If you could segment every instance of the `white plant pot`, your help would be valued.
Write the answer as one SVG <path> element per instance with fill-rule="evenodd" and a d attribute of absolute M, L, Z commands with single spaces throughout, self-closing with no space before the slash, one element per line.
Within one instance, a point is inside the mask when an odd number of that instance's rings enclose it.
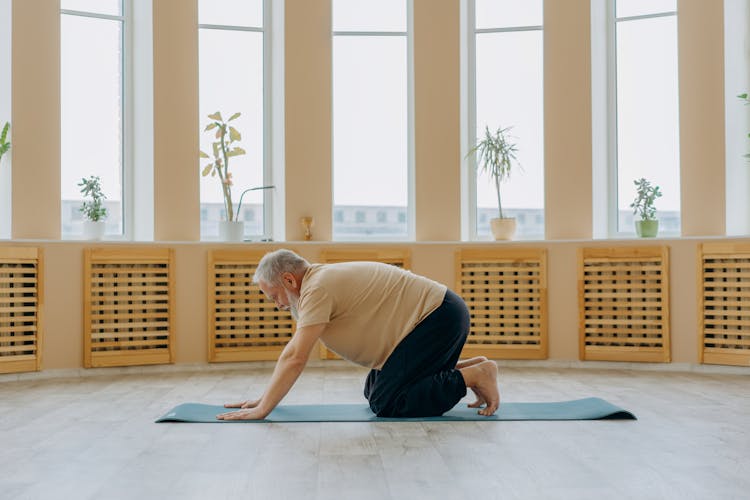
<path fill-rule="evenodd" d="M 516 230 L 516 218 L 494 218 L 490 220 L 491 230 L 496 241 L 507 240 L 512 240 Z"/>
<path fill-rule="evenodd" d="M 233 242 L 241 242 L 244 238 L 244 221 L 219 221 L 219 236 L 222 241 Z"/>
<path fill-rule="evenodd" d="M 83 228 L 84 238 L 88 240 L 99 240 L 103 239 L 105 232 L 106 226 L 106 222 L 101 220 L 100 221 L 96 221 L 85 220 L 83 223 Z"/>

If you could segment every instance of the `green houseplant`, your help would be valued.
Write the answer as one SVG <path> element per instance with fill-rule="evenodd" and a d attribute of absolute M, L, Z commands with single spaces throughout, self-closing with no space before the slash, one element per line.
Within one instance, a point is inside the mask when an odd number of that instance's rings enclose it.
<path fill-rule="evenodd" d="M 636 188 L 636 195 L 634 200 L 630 207 L 634 210 L 634 214 L 640 218 L 635 221 L 636 234 L 640 237 L 655 237 L 658 232 L 658 221 L 656 218 L 655 200 L 662 196 L 660 188 L 644 178 L 641 178 L 634 181 Z"/>
<path fill-rule="evenodd" d="M 84 217 L 84 236 L 88 239 L 100 239 L 104 236 L 105 228 L 105 221 L 108 215 L 108 209 L 103 206 L 103 202 L 106 197 L 102 191 L 100 177 L 91 175 L 88 179 L 83 178 L 79 184 L 81 194 L 86 198 L 90 198 L 90 201 L 84 201 L 80 209 Z"/>
<path fill-rule="evenodd" d="M 226 221 L 220 221 L 220 237 L 226 240 L 241 241 L 244 235 L 244 222 L 239 220 L 242 202 L 245 194 L 251 191 L 269 189 L 275 186 L 265 186 L 246 189 L 241 193 L 236 208 L 233 202 L 232 194 L 233 181 L 231 172 L 229 168 L 231 158 L 246 154 L 245 150 L 237 144 L 242 140 L 241 133 L 229 123 L 241 116 L 240 112 L 234 113 L 226 122 L 219 111 L 209 115 L 210 123 L 204 128 L 204 132 L 211 132 L 213 140 L 212 147 L 212 157 L 202 150 L 198 153 L 201 159 L 210 159 L 210 163 L 203 166 L 201 172 L 202 176 L 208 176 L 217 177 L 221 186 L 226 217 Z"/>
<path fill-rule="evenodd" d="M 468 153 L 467 157 L 471 156 L 476 157 L 476 168 L 489 175 L 494 185 L 497 197 L 499 218 L 491 219 L 490 223 L 495 239 L 500 240 L 512 239 L 515 232 L 516 224 L 515 218 L 507 217 L 503 214 L 500 185 L 505 181 L 509 179 L 514 166 L 520 167 L 517 158 L 517 148 L 515 143 L 511 142 L 509 132 L 511 127 L 504 128 L 500 127 L 493 133 L 486 125 L 484 136 Z"/>
<path fill-rule="evenodd" d="M 207 116 L 212 121 L 205 127 L 204 132 L 212 132 L 214 140 L 212 144 L 213 158 L 203 151 L 199 152 L 200 158 L 213 160 L 202 168 L 202 176 L 218 177 L 222 190 L 227 221 L 237 221 L 240 206 L 235 212 L 232 197 L 232 174 L 229 169 L 230 158 L 246 154 L 244 149 L 235 144 L 241 140 L 241 133 L 229 123 L 241 116 L 240 112 L 235 113 L 226 121 L 222 118 L 222 114 L 218 111 Z"/>
<path fill-rule="evenodd" d="M 4 126 L 0 132 L 0 162 L 4 154 L 8 152 L 11 147 L 11 143 L 7 139 L 7 135 L 9 131 L 10 127 L 10 123 L 6 122 Z"/>

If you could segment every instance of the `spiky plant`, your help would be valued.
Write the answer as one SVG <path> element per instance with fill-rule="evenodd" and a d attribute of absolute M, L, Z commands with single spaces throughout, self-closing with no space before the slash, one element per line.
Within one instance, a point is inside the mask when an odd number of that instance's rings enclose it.
<path fill-rule="evenodd" d="M 0 133 L 0 160 L 2 160 L 3 155 L 9 151 L 11 147 L 11 143 L 7 140 L 7 136 L 10 128 L 10 123 L 7 121 Z"/>
<path fill-rule="evenodd" d="M 509 132 L 512 127 L 503 128 L 499 127 L 493 134 L 486 125 L 485 135 L 469 152 L 467 156 L 477 155 L 477 167 L 483 172 L 489 174 L 491 180 L 494 184 L 497 196 L 499 214 L 499 218 L 505 218 L 503 214 L 500 190 L 501 183 L 509 178 L 514 164 L 521 168 L 516 156 L 517 148 L 515 144 L 511 142 Z"/>

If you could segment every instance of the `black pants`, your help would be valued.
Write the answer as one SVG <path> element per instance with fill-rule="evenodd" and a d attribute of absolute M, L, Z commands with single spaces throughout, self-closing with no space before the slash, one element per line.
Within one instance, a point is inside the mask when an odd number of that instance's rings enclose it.
<path fill-rule="evenodd" d="M 463 300 L 453 292 L 448 290 L 442 304 L 410 332 L 399 344 L 386 361 L 381 370 L 371 370 L 366 379 L 364 393 L 374 413 L 382 417 L 416 417 L 439 416 L 454 407 L 458 401 L 466 395 L 466 386 L 462 375 L 455 367 L 468 334 L 470 325 L 469 311 Z"/>

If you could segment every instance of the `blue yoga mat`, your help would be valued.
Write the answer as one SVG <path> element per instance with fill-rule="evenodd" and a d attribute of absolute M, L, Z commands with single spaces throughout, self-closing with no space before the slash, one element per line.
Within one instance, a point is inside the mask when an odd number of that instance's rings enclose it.
<path fill-rule="evenodd" d="M 374 422 L 419 421 L 435 422 L 446 421 L 493 421 L 532 420 L 588 420 L 611 419 L 637 419 L 632 413 L 599 398 L 587 398 L 572 401 L 554 402 L 516 402 L 502 403 L 495 415 L 488 417 L 477 414 L 477 410 L 463 406 L 458 406 L 439 417 L 405 418 L 384 418 L 375 416 L 367 404 L 326 404 L 304 405 L 280 405 L 265 420 L 231 421 L 216 420 L 216 415 L 230 411 L 222 406 L 193 403 L 186 403 L 177 406 L 156 420 L 156 422 L 227 423 L 312 422 Z"/>

